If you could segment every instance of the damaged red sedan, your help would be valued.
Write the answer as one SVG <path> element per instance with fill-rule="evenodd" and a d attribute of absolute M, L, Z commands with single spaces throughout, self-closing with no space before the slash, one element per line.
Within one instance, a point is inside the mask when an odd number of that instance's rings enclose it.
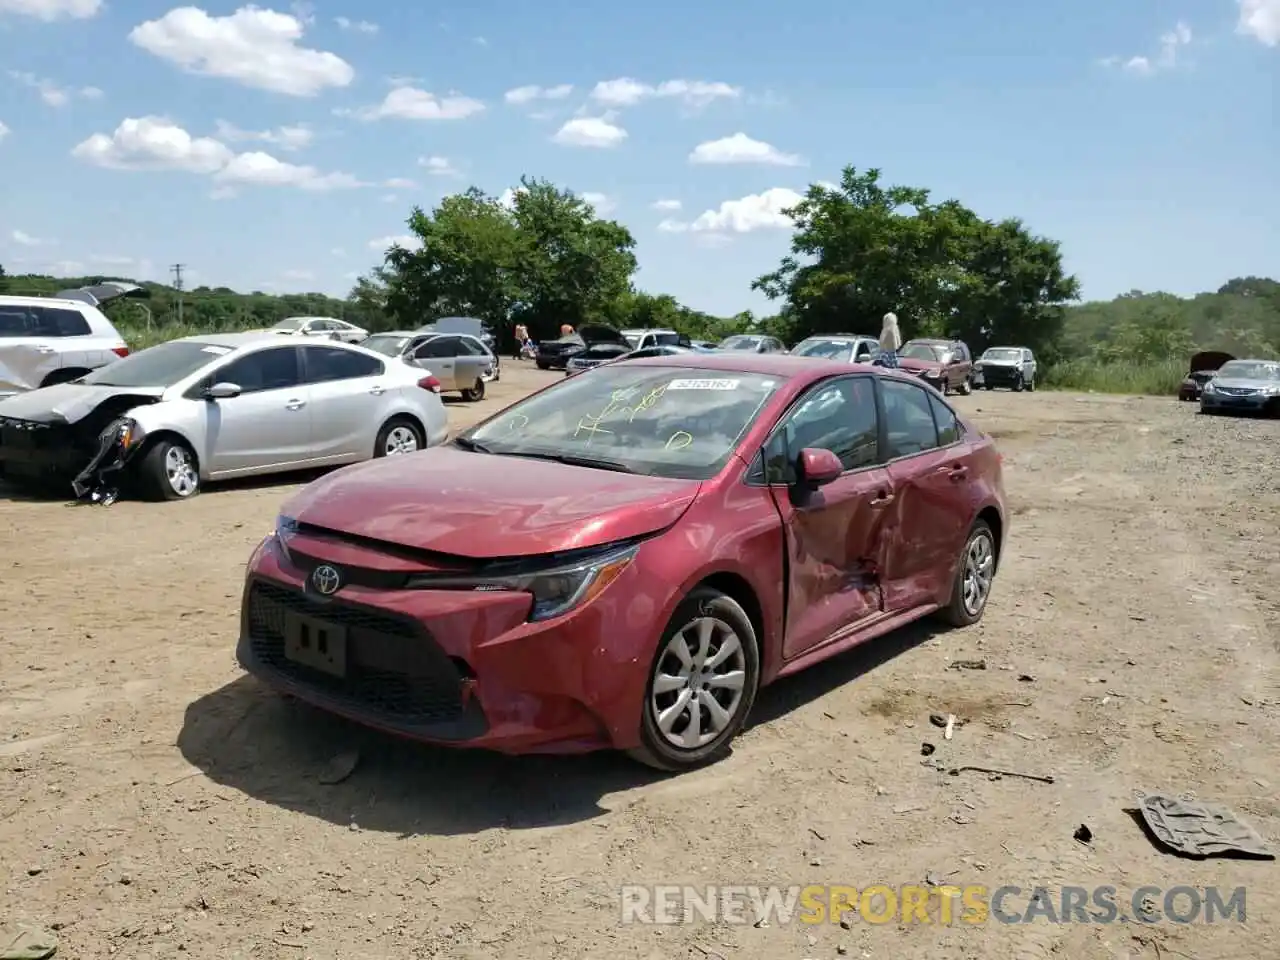
<path fill-rule="evenodd" d="M 932 613 L 959 627 L 981 619 L 993 584 L 1006 529 L 1001 460 L 991 440 L 920 380 L 885 369 L 806 358 L 735 353 L 663 357 L 607 365 L 541 390 L 434 450 L 343 469 L 309 485 L 291 500 L 248 564 L 238 656 L 243 667 L 280 691 L 368 725 L 425 741 L 517 753 L 568 753 L 616 747 L 659 769 L 681 770 L 720 758 L 743 726 L 760 687 Z"/>

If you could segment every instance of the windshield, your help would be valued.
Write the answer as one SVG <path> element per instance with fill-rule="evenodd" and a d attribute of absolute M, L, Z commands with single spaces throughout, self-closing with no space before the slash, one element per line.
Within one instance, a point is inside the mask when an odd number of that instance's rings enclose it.
<path fill-rule="evenodd" d="M 399 356 L 409 339 L 405 336 L 376 335 L 365 339 L 360 345 L 365 348 L 379 353 L 383 355 L 392 357 Z"/>
<path fill-rule="evenodd" d="M 306 323 L 309 318 L 301 317 L 294 317 L 285 319 L 273 325 L 270 329 L 275 330 L 298 330 Z"/>
<path fill-rule="evenodd" d="M 815 357 L 846 361 L 851 360 L 854 345 L 847 340 L 825 339 L 816 338 L 803 341 L 791 351 L 793 355 Z"/>
<path fill-rule="evenodd" d="M 1280 362 L 1238 360 L 1227 362 L 1217 372 L 1217 378 L 1222 379 L 1234 378 L 1256 380 L 1271 380 L 1280 381 Z"/>
<path fill-rule="evenodd" d="M 989 348 L 982 356 L 982 360 L 989 360 L 999 362 L 1020 362 L 1022 358 L 1021 349 L 1011 348 Z"/>
<path fill-rule="evenodd" d="M 757 348 L 761 341 L 760 337 L 737 335 L 728 338 L 721 342 L 720 348 L 728 350 L 753 350 Z"/>
<path fill-rule="evenodd" d="M 99 368 L 83 378 L 81 382 L 96 385 L 122 387 L 169 387 L 232 351 L 231 347 L 194 341 L 181 340 L 167 342 L 145 349 Z"/>
<path fill-rule="evenodd" d="M 632 349 L 638 348 L 642 339 L 642 335 L 628 332 L 624 332 L 623 336 L 630 345 Z"/>
<path fill-rule="evenodd" d="M 917 342 L 912 342 L 903 346 L 898 355 L 903 358 L 934 362 L 943 362 L 947 352 L 941 346 Z"/>
<path fill-rule="evenodd" d="M 719 473 L 780 382 L 777 378 L 736 372 L 731 377 L 718 370 L 613 364 L 596 369 L 590 377 L 574 377 L 516 404 L 458 438 L 461 446 L 479 445 L 494 454 L 601 459 L 619 464 L 634 472 L 668 478 L 707 479 Z"/>

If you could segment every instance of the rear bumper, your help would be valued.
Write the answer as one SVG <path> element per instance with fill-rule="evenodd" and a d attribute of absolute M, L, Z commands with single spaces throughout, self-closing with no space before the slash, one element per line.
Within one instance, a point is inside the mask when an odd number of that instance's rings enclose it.
<path fill-rule="evenodd" d="M 573 753 L 636 746 L 649 664 L 657 638 L 653 623 L 628 623 L 623 611 L 638 593 L 646 593 L 636 563 L 597 600 L 568 616 L 543 623 L 526 623 L 529 598 L 522 594 L 377 589 L 351 584 L 340 591 L 341 600 L 321 597 L 309 589 L 307 577 L 316 563 L 298 554 L 286 556 L 275 537 L 268 537 L 251 558 L 243 596 L 237 658 L 243 668 L 271 687 L 366 726 L 424 742 L 489 749 L 505 753 Z M 286 613 L 346 628 L 345 670 L 337 677 L 291 660 L 285 654 Z"/>

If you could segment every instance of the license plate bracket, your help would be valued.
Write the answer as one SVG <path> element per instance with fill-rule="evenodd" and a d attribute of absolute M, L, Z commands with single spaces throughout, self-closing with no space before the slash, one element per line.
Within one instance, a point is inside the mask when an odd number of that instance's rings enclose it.
<path fill-rule="evenodd" d="M 345 626 L 295 613 L 287 613 L 285 619 L 284 655 L 289 660 L 336 677 L 345 677 L 347 673 L 347 662 L 348 632 Z"/>

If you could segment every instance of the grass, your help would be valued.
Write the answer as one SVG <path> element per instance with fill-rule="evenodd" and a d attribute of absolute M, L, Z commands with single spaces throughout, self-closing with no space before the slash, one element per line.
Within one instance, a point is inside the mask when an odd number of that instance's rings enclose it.
<path fill-rule="evenodd" d="M 1186 359 L 1170 359 L 1145 363 L 1123 362 L 1103 363 L 1075 360 L 1057 364 L 1045 371 L 1039 385 L 1048 389 L 1089 391 L 1101 393 L 1164 396 L 1176 394 L 1179 386 L 1188 373 Z"/>
<path fill-rule="evenodd" d="M 231 333 L 260 328 L 248 325 L 229 325 L 216 330 L 211 330 L 204 326 L 169 323 L 148 329 L 145 325 L 138 325 L 116 321 L 115 325 L 132 351 L 138 351 L 165 341 L 183 337 L 213 333 Z"/>

